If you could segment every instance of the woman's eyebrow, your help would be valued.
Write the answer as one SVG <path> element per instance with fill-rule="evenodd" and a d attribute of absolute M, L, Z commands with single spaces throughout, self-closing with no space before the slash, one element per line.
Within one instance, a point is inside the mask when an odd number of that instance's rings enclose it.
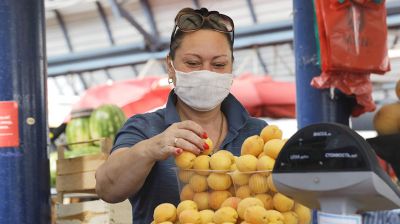
<path fill-rule="evenodd" d="M 201 56 L 195 53 L 185 53 L 184 56 L 193 56 L 198 58 L 202 58 Z M 224 54 L 220 55 L 217 55 L 213 57 L 212 56 L 212 60 L 219 58 L 226 57 L 228 57 L 228 55 Z"/>
<path fill-rule="evenodd" d="M 213 59 L 216 59 L 222 57 L 229 57 L 225 54 L 221 55 L 218 55 L 213 57 Z"/>
<path fill-rule="evenodd" d="M 185 53 L 184 56 L 193 56 L 199 58 L 201 58 L 201 56 L 197 54 L 193 53 Z"/>

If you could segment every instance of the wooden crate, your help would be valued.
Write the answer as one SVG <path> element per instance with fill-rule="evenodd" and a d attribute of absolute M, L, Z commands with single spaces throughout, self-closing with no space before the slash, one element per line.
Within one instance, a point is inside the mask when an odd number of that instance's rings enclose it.
<path fill-rule="evenodd" d="M 57 224 L 132 224 L 132 214 L 130 202 L 127 200 L 123 202 L 114 204 L 110 204 L 105 202 L 101 200 L 90 201 L 77 203 L 65 204 L 57 204 L 56 206 Z"/>
<path fill-rule="evenodd" d="M 132 223 L 132 213 L 131 206 L 128 200 L 121 203 L 111 204 L 103 201 L 99 199 L 95 192 L 96 181 L 95 180 L 95 173 L 97 169 L 107 158 L 110 152 L 112 144 L 110 139 L 101 139 L 85 142 L 78 142 L 72 144 L 82 144 L 99 141 L 102 153 L 91 155 L 82 156 L 74 158 L 66 158 L 64 153 L 68 145 L 61 145 L 57 147 L 58 155 L 56 177 L 57 202 L 55 204 L 55 221 L 58 224 L 127 224 Z"/>
<path fill-rule="evenodd" d="M 87 142 L 78 142 L 72 144 L 82 144 L 97 141 L 99 141 L 102 153 L 97 154 L 93 155 L 89 155 L 73 158 L 65 158 L 64 153 L 68 145 L 61 145 L 57 147 L 58 155 L 56 175 L 56 186 L 58 201 L 58 203 L 63 203 L 64 194 L 69 193 L 94 193 L 96 184 L 95 179 L 95 173 L 98 167 L 106 160 L 111 148 L 111 139 L 100 139 L 98 140 L 94 140 Z"/>

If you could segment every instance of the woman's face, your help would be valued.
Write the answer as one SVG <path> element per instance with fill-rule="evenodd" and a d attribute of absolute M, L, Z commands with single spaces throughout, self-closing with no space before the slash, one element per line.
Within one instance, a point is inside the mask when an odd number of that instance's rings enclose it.
<path fill-rule="evenodd" d="M 173 63 L 168 56 L 167 62 L 169 69 L 169 76 L 175 83 L 175 72 L 171 65 L 172 62 L 175 68 L 175 69 L 184 72 L 188 72 L 200 70 L 207 70 L 219 73 L 232 73 L 232 54 L 230 48 L 229 43 L 224 34 L 213 30 L 202 29 L 194 32 L 186 33 L 180 45 L 177 49 Z"/>

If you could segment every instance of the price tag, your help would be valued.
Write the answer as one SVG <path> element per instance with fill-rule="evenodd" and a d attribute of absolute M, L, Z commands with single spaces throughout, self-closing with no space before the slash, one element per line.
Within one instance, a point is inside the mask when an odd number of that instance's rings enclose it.
<path fill-rule="evenodd" d="M 317 216 L 318 218 L 318 224 L 362 224 L 362 219 L 361 215 L 343 215 L 326 213 L 322 212 L 318 212 Z"/>
<path fill-rule="evenodd" d="M 0 148 L 3 147 L 19 147 L 19 140 L 18 119 L 18 106 L 17 102 L 13 101 L 0 101 Z"/>

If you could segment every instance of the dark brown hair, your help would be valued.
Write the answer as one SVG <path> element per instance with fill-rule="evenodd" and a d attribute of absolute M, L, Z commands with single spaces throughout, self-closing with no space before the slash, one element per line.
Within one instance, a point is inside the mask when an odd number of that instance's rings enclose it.
<path fill-rule="evenodd" d="M 169 56 L 170 56 L 173 61 L 174 59 L 176 50 L 178 49 L 186 33 L 181 31 L 180 31 L 178 27 L 175 32 L 171 34 L 171 39 Z M 177 20 L 180 15 L 186 13 L 190 12 L 194 12 L 200 14 L 204 16 L 208 16 L 211 12 L 217 12 L 215 11 L 207 11 L 209 10 L 205 8 L 197 9 L 188 8 L 184 8 L 178 12 L 175 18 L 175 22 Z M 234 35 L 229 33 L 224 33 L 228 41 L 232 55 L 231 54 L 232 60 L 232 62 L 234 58 L 233 55 L 233 43 L 231 35 Z M 203 25 L 200 29 L 212 29 L 212 25 L 207 21 L 205 21 Z"/>

